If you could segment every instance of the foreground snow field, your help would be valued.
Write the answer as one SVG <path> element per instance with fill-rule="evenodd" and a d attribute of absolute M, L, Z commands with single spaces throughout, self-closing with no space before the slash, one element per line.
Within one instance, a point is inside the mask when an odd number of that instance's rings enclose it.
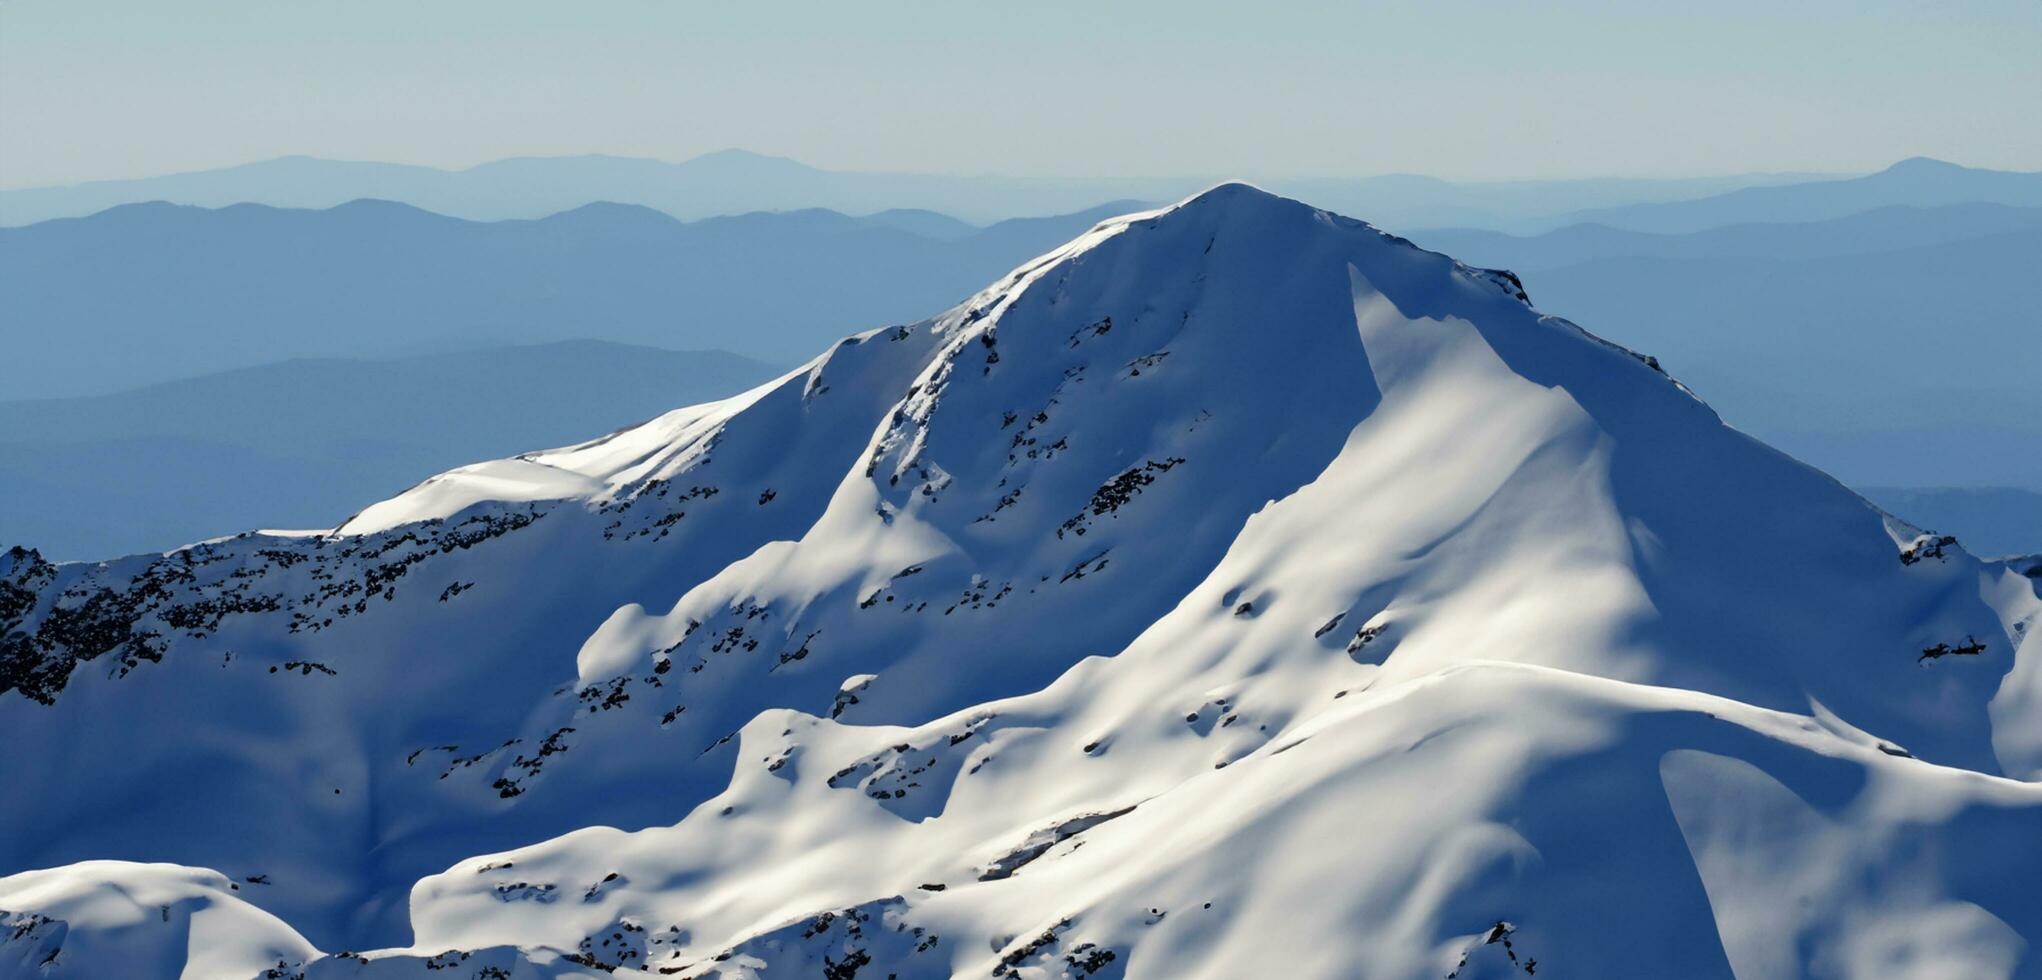
<path fill-rule="evenodd" d="M 931 321 L 864 332 L 777 382 L 580 445 L 455 469 L 324 532 L 261 532 L 100 564 L 52 564 L 19 549 L 0 559 L 0 874 L 0 977 L 1295 977 L 2042 976 L 2042 786 L 2041 566 L 1977 561 L 1952 540 L 1901 524 L 1820 474 L 1730 429 L 1655 363 L 1534 310 L 1511 275 L 1472 269 L 1351 220 L 1232 184 L 1171 207 L 1109 221 Z"/>

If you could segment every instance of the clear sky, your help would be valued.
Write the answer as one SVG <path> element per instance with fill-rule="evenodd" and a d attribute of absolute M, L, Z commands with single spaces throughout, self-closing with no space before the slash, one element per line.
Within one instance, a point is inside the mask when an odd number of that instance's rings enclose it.
<path fill-rule="evenodd" d="M 288 154 L 461 166 L 505 156 L 604 153 L 677 159 L 730 146 L 783 155 L 828 168 L 1045 175 L 1357 175 L 1406 171 L 1456 178 L 1704 175 L 1768 170 L 1869 171 L 1914 154 L 2003 169 L 2042 169 L 2042 3 L 2037 0 L 1710 0 L 1706 2 L 1208 2 L 1204 0 L 912 0 L 721 2 L 693 0 L 0 0 L 0 186 L 36 185 L 204 168 Z"/>

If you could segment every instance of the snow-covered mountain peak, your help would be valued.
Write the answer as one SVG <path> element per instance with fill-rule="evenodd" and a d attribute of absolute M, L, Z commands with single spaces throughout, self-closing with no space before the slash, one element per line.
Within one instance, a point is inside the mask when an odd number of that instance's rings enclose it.
<path fill-rule="evenodd" d="M 1731 430 L 1650 361 L 1531 308 L 1517 283 L 1300 203 L 1229 183 L 1170 207 L 1106 222 L 932 319 L 860 332 L 772 384 L 581 444 L 453 470 L 315 536 L 250 535 L 92 566 L 0 558 L 0 723 L 16 739 L 0 773 L 26 800 L 0 822 L 0 872 L 0 899 L 35 950 L 158 949 L 206 923 L 252 922 L 239 958 L 280 956 L 279 975 L 630 971 L 694 977 L 1059 976 L 1446 975 L 1807 972 L 1800 957 L 1844 957 L 1906 923 L 1908 948 L 1988 966 L 2042 934 L 2020 879 L 2042 869 L 2042 834 L 2003 834 L 1989 875 L 1963 849 L 1986 828 L 2038 824 L 2042 740 L 2033 652 L 2042 606 L 2024 569 L 1976 561 L 1951 539 L 1898 525 L 1831 480 Z M 1855 911 L 1829 919 L 1753 915 L 1786 885 Z M 164 932 L 136 933 L 133 895 L 165 893 Z M 1885 876 L 1908 887 L 1856 898 L 1845 883 Z"/>
<path fill-rule="evenodd" d="M 1114 275 L 1125 294 L 1143 294 L 1163 285 L 1148 280 L 1198 279 L 1220 272 L 1264 278 L 1274 268 L 1301 261 L 1325 262 L 1339 255 L 1352 259 L 1376 251 L 1378 263 L 1407 262 L 1399 271 L 1418 276 L 1421 263 L 1476 272 L 1357 220 L 1324 211 L 1241 182 L 1227 182 L 1165 207 L 1106 220 L 1066 245 L 1016 269 L 941 322 L 963 326 L 975 325 L 988 313 L 1046 279 L 1064 286 L 1072 276 Z M 1515 293 L 1519 284 L 1505 273 L 1479 274 Z M 1106 271 L 1082 271 L 1084 266 L 1106 264 Z M 1100 250 L 1115 253 L 1108 259 L 1093 258 Z"/>
<path fill-rule="evenodd" d="M 1006 357 L 1008 376 L 1046 367 L 1062 374 L 1087 369 L 1141 371 L 1188 352 L 1165 349 L 1198 316 L 1198 333 L 1234 349 L 1213 356 L 1242 370 L 1256 365 L 1238 352 L 1251 346 L 1268 349 L 1264 359 L 1310 359 L 1327 342 L 1352 345 L 1353 324 L 1324 310 L 1345 303 L 1347 267 L 1367 270 L 1386 283 L 1394 302 L 1413 309 L 1438 311 L 1447 294 L 1470 289 L 1478 298 L 1524 297 L 1514 276 L 1469 268 L 1366 225 L 1241 183 L 1226 183 L 1170 206 L 1105 221 L 1070 243 L 1022 266 L 951 310 L 924 323 L 876 329 L 851 337 L 794 373 L 723 403 L 681 409 L 638 427 L 579 446 L 472 465 L 438 476 L 341 524 L 342 534 L 372 533 L 419 520 L 444 519 L 478 503 L 580 499 L 608 505 L 628 498 L 645 481 L 674 479 L 749 406 L 784 394 L 799 377 L 804 401 L 859 370 L 869 354 L 851 349 L 879 339 L 918 355 L 932 345 L 939 351 L 907 397 L 911 414 L 929 407 L 967 359 L 985 376 Z M 1305 287 L 1287 308 L 1272 306 L 1270 286 L 1281 282 Z M 1119 364 L 1093 364 L 1104 357 L 1120 357 Z"/>

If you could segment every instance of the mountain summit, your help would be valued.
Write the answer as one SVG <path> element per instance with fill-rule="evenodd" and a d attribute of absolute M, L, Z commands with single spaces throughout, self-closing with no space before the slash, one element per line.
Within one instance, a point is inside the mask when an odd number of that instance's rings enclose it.
<path fill-rule="evenodd" d="M 1885 515 L 1828 478 L 1728 428 L 1658 365 L 1533 308 L 1513 275 L 1468 267 L 1352 220 L 1231 183 L 1167 208 L 1110 219 L 931 320 L 865 331 L 771 384 L 579 445 L 462 467 L 367 508 L 330 532 L 260 532 L 99 564 L 53 564 L 18 548 L 0 560 L 0 772 L 16 800 L 0 821 L 1 976 L 264 976 L 1107 977 L 1896 976 L 1927 966 L 1965 976 L 2032 974 L 2042 918 L 2027 886 L 2042 869 L 2042 688 L 2031 637 L 2042 615 L 2032 578 Z"/>

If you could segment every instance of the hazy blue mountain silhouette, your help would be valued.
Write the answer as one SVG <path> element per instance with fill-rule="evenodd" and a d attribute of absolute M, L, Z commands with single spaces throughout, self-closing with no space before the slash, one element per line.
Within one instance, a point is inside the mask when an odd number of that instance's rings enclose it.
<path fill-rule="evenodd" d="M 1745 223 L 1680 234 L 1635 231 L 1594 224 L 1576 225 L 1529 237 L 1478 229 L 1437 229 L 1413 234 L 1420 244 L 1473 264 L 1525 272 L 1559 268 L 1597 259 L 1624 257 L 1687 258 L 1734 257 L 1787 259 L 1859 254 L 1960 241 L 1996 234 L 2042 228 L 2042 207 L 2015 207 L 1984 202 L 1923 207 L 1895 205 L 1828 220 L 1799 223 Z"/>
<path fill-rule="evenodd" d="M 2035 342 L 2035 303 L 2026 285 L 2042 262 L 2042 227 L 1963 240 L 1866 253 L 1797 258 L 1725 256 L 1599 258 L 1524 275 L 1526 289 L 1542 308 L 1561 311 L 1592 331 L 1656 356 L 1732 423 L 1852 484 L 1895 486 L 2012 486 L 2042 489 L 2042 414 L 2035 409 L 2042 345 Z"/>
<path fill-rule="evenodd" d="M 827 175 L 791 160 L 728 150 L 678 163 L 600 155 L 547 158 L 511 158 L 456 171 L 413 165 L 291 156 L 208 170 L 122 180 L 95 181 L 66 187 L 30 188 L 0 191 L 0 224 L 17 225 L 61 217 L 76 217 L 124 204 L 158 200 L 207 207 L 256 202 L 281 207 L 321 209 L 364 198 L 401 201 L 441 213 L 483 219 L 542 216 L 602 199 L 679 205 L 683 214 L 701 216 L 756 209 L 741 198 L 768 196 L 805 186 Z M 641 194 L 601 193 L 605 189 L 636 188 Z M 720 194 L 736 206 L 715 206 Z"/>
<path fill-rule="evenodd" d="M 876 212 L 858 219 L 867 224 L 892 228 L 926 237 L 947 240 L 966 238 L 978 231 L 979 227 L 942 213 L 925 209 L 902 208 Z"/>
<path fill-rule="evenodd" d="M 535 218 L 600 200 L 641 204 L 684 219 L 755 211 L 821 207 L 857 215 L 894 210 L 931 211 L 975 221 L 1068 213 L 1110 199 L 1175 200 L 1233 175 L 1113 178 L 1040 178 L 829 171 L 782 158 L 731 149 L 677 162 L 595 155 L 501 160 L 462 170 L 289 157 L 206 171 L 55 187 L 0 191 L 0 227 L 89 214 L 119 205 L 154 200 L 215 208 L 243 202 L 319 210 L 361 198 L 399 201 L 441 214 L 477 220 Z M 1688 179 L 1596 179 L 1457 183 L 1408 174 L 1350 178 L 1257 178 L 1272 190 L 1307 197 L 1394 229 L 1467 225 L 1513 229 L 1553 227 L 1556 217 L 1577 209 L 1695 198 L 1745 187 L 1811 179 L 1806 174 L 1758 174 Z M 894 216 L 886 221 L 917 233 L 932 234 L 928 215 Z"/>
<path fill-rule="evenodd" d="M 680 406 L 736 393 L 777 374 L 780 368 L 719 351 L 671 351 L 589 340 L 382 360 L 297 360 L 199 377 L 91 398 L 0 402 L 0 545 L 27 544 L 53 557 L 81 559 L 160 549 L 252 527 L 331 527 L 364 501 L 388 496 L 427 476 L 467 462 L 576 442 Z"/>
<path fill-rule="evenodd" d="M 1007 269 L 1136 204 L 1119 202 L 1056 218 L 1019 219 L 961 233 L 929 216 L 896 214 L 862 219 L 818 209 L 714 218 L 688 224 L 637 205 L 593 204 L 537 220 L 469 222 L 390 202 L 361 200 L 318 212 L 242 204 L 214 210 L 164 204 L 125 205 L 92 216 L 0 230 L 0 281 L 7 284 L 13 371 L 0 378 L 0 399 L 103 393 L 179 377 L 297 357 L 355 357 L 589 337 L 668 348 L 717 348 L 779 363 L 803 358 L 853 326 L 880 326 L 954 303 Z M 904 224 L 945 235 L 903 231 Z"/>
<path fill-rule="evenodd" d="M 1855 178 L 1810 181 L 1778 186 L 1753 186 L 1694 200 L 1635 204 L 1582 211 L 1570 222 L 1600 224 L 1629 230 L 1677 234 L 1742 223 L 1777 223 L 1823 221 L 1895 204 L 1919 207 L 1972 203 L 1995 203 L 2020 207 L 2042 207 L 2042 172 L 2010 172 L 1970 168 L 1926 158 L 1904 160 L 1878 173 Z"/>
<path fill-rule="evenodd" d="M 1984 555 L 2042 554 L 2042 494 L 2016 488 L 1996 487 L 1963 488 L 1955 487 L 1909 488 L 1867 487 L 1859 491 L 1882 507 L 1917 524 L 1943 533 L 1956 535 L 1970 551 Z"/>
<path fill-rule="evenodd" d="M 660 348 L 725 348 L 778 364 L 807 356 L 851 326 L 898 322 L 940 307 L 1132 202 L 978 228 L 940 214 L 902 209 L 855 218 L 820 208 L 683 222 L 646 207 L 597 203 L 539 219 L 476 223 L 367 199 L 316 212 L 245 204 L 215 210 L 150 203 L 0 232 L 0 287 L 7 294 L 9 371 L 0 376 L 0 398 L 95 393 L 290 358 L 383 357 L 593 337 Z M 1677 236 L 1585 225 L 1527 238 L 1464 230 L 1416 233 L 1419 242 L 1478 264 L 1518 269 L 1537 304 L 1658 357 L 1734 423 L 1856 485 L 2042 487 L 2042 418 L 2032 408 L 2042 360 L 2027 283 L 2042 260 L 2042 209 L 1970 203 L 1887 207 L 1819 222 L 1730 225 Z M 187 428 L 147 427 L 152 420 L 192 414 L 161 399 L 122 415 L 95 398 L 43 404 L 33 426 L 0 431 L 8 498 L 34 501 L 53 545 L 72 516 L 124 513 L 84 555 L 163 546 L 229 526 L 331 522 L 313 499 L 300 516 L 239 513 L 225 523 L 211 519 L 230 486 L 284 481 L 337 453 L 397 460 L 406 480 L 463 460 L 516 451 L 590 431 L 580 416 L 556 438 L 466 444 L 452 426 L 437 458 L 350 435 L 308 416 L 286 426 L 328 442 L 222 441 L 213 423 L 247 416 L 216 411 Z M 387 395 L 323 408 L 406 428 L 424 386 L 392 387 Z M 702 396 L 687 393 L 616 403 L 594 387 L 577 404 L 587 411 L 643 416 Z M 158 473 L 130 507 L 119 496 L 131 470 Z M 333 493 L 332 501 L 374 499 L 392 488 L 380 484 Z M 191 521 L 153 529 L 141 503 Z"/>

